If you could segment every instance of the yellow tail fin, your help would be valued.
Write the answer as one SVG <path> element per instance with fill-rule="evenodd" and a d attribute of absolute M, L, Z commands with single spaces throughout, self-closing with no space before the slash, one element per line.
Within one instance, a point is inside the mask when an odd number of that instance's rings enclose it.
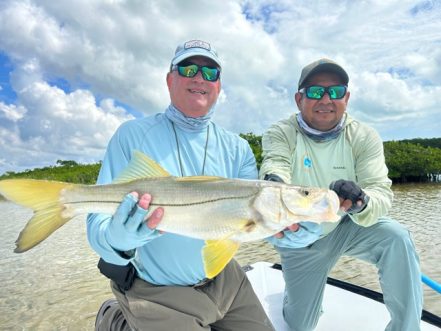
<path fill-rule="evenodd" d="M 237 251 L 241 243 L 231 240 L 227 239 L 225 240 L 206 240 L 202 251 L 205 271 L 207 278 L 213 278 L 219 274 L 233 257 Z"/>
<path fill-rule="evenodd" d="M 52 181 L 25 179 L 12 179 L 0 181 L 0 192 L 5 198 L 23 206 L 31 208 L 34 212 L 33 216 L 28 222 L 16 241 L 16 247 L 14 251 L 18 253 L 26 251 L 40 243 L 57 229 L 67 222 L 71 218 L 63 218 L 62 215 L 63 206 L 60 200 L 60 191 L 75 184 Z"/>

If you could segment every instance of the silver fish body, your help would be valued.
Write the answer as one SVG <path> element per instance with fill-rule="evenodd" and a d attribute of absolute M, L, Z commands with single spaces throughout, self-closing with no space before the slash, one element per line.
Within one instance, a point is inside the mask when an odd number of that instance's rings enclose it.
<path fill-rule="evenodd" d="M 339 205 L 338 198 L 334 192 L 326 189 L 300 187 L 273 182 L 257 180 L 227 179 L 214 177 L 188 177 L 184 178 L 166 177 L 146 178 L 118 184 L 87 186 L 72 186 L 62 191 L 60 199 L 64 206 L 63 218 L 71 218 L 84 213 L 102 213 L 113 214 L 120 202 L 127 193 L 135 191 L 141 194 L 147 192 L 153 196 L 149 214 L 158 206 L 164 207 L 165 213 L 158 227 L 161 230 L 201 239 L 222 239 L 226 238 L 242 242 L 257 240 L 267 237 L 280 231 L 291 224 L 303 221 L 321 222 L 338 220 L 337 212 Z"/>
<path fill-rule="evenodd" d="M 155 162 L 142 153 L 135 151 L 129 165 L 111 185 L 80 185 L 53 181 L 22 179 L 0 181 L 0 193 L 10 200 L 32 209 L 34 213 L 18 237 L 15 252 L 24 252 L 40 243 L 57 229 L 73 218 L 83 214 L 98 213 L 113 214 L 126 194 L 135 191 L 140 194 L 149 193 L 153 196 L 146 218 L 159 206 L 164 208 L 164 215 L 157 228 L 163 231 L 205 240 L 201 253 L 207 278 L 215 277 L 231 259 L 239 247 L 240 243 L 262 239 L 275 234 L 290 225 L 301 221 L 322 222 L 338 221 L 339 199 L 333 191 L 327 189 L 299 187 L 280 183 L 257 180 L 229 179 L 217 177 L 189 177 L 177 178 L 171 176 Z"/>
<path fill-rule="evenodd" d="M 210 278 L 215 277 L 233 257 L 241 242 L 259 240 L 275 234 L 290 225 L 301 221 L 326 222 L 338 220 L 339 199 L 333 191 L 319 188 L 308 188 L 267 181 L 254 180 L 229 179 L 217 177 L 189 177 L 177 178 L 171 176 L 155 162 L 142 153 L 135 151 L 132 159 L 128 166 L 112 184 L 104 185 L 79 185 L 53 181 L 22 179 L 0 181 L 0 193 L 10 200 L 32 209 L 34 213 L 18 237 L 15 252 L 24 252 L 40 243 L 68 221 L 77 216 L 92 213 L 103 213 L 112 215 L 126 194 L 135 191 L 140 194 L 149 193 L 153 196 L 146 219 L 158 206 L 164 207 L 164 215 L 158 226 L 159 230 L 205 240 L 201 253 L 206 276 Z"/>

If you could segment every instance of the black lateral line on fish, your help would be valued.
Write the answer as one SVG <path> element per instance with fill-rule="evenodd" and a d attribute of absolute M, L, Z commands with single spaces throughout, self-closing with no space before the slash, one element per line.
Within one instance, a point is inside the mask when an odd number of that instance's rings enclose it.
<path fill-rule="evenodd" d="M 245 196 L 227 197 L 224 197 L 197 202 L 189 203 L 176 204 L 166 203 L 161 203 L 163 204 L 151 202 L 149 206 L 161 206 L 165 207 L 184 206 L 199 205 L 223 200 L 227 200 L 242 199 L 250 198 L 257 193 L 253 193 Z M 88 201 L 68 202 L 65 204 L 69 205 L 82 204 L 89 203 L 104 204 L 102 203 L 118 204 L 122 202 L 120 201 L 96 201 L 90 200 L 92 201 Z"/>
<path fill-rule="evenodd" d="M 247 196 L 227 197 L 225 197 L 208 200 L 198 202 L 181 204 L 162 204 L 152 203 L 149 205 L 158 206 L 172 206 L 170 207 L 177 206 L 184 206 L 199 205 L 203 204 L 208 203 L 225 200 L 244 199 L 252 197 L 255 194 L 251 194 Z"/>

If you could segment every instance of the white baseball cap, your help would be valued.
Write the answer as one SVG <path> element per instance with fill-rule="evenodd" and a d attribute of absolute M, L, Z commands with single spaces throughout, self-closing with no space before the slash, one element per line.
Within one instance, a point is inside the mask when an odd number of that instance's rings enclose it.
<path fill-rule="evenodd" d="M 179 45 L 176 49 L 175 54 L 171 62 L 171 66 L 176 65 L 182 61 L 188 58 L 195 56 L 200 56 L 208 58 L 212 60 L 221 68 L 221 64 L 216 51 L 209 43 L 201 40 L 191 40 Z"/>

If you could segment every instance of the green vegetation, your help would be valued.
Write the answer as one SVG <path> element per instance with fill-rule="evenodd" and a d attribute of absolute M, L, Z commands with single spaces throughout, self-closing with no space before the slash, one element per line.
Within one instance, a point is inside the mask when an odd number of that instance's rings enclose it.
<path fill-rule="evenodd" d="M 436 176 L 440 176 L 441 172 L 441 149 L 434 147 L 425 147 L 419 144 L 397 141 L 392 141 L 390 142 L 385 142 L 384 145 L 386 163 L 389 169 L 389 177 L 395 182 L 425 182 L 434 180 Z"/>
<path fill-rule="evenodd" d="M 249 133 L 245 134 L 240 134 L 241 137 L 248 141 L 249 144 L 256 159 L 257 166 L 260 170 L 260 168 L 262 161 L 262 138 L 261 136 L 257 136 L 252 133 Z"/>
<path fill-rule="evenodd" d="M 424 147 L 433 147 L 441 149 L 441 138 L 425 138 L 427 139 L 419 138 L 414 138 L 416 139 L 406 140 L 402 140 L 399 142 L 407 143 L 418 144 Z"/>
<path fill-rule="evenodd" d="M 386 162 L 389 169 L 389 177 L 395 182 L 425 182 L 434 180 L 437 176 L 441 176 L 441 138 L 434 138 L 428 139 L 416 138 L 418 139 L 385 142 L 384 147 Z M 256 158 L 259 169 L 262 161 L 262 147 L 261 136 L 257 136 L 251 133 L 241 134 L 242 137 L 248 141 Z"/>
<path fill-rule="evenodd" d="M 441 176 L 441 138 L 424 139 L 418 138 L 417 139 L 397 141 L 389 141 L 384 143 L 386 163 L 389 169 L 389 177 L 395 182 L 425 182 L 433 180 Z M 89 164 L 79 164 L 74 161 L 68 161 L 58 160 L 56 166 L 46 167 L 17 173 L 13 172 L 8 172 L 1 176 L 0 179 L 13 178 L 28 178 L 53 180 L 86 184 L 95 184 L 101 163 Z M 240 136 L 248 141 L 255 156 L 259 169 L 262 161 L 262 147 L 261 136 L 257 136 L 252 133 L 247 133 Z"/>
<path fill-rule="evenodd" d="M 35 170 L 28 170 L 19 173 L 11 172 L 6 172 L 4 175 L 0 176 L 0 180 L 8 178 L 25 178 L 40 179 L 60 181 L 85 184 L 95 184 L 101 163 L 89 164 L 78 164 L 77 162 L 69 160 L 69 161 L 58 160 L 55 166 L 33 169 Z"/>

